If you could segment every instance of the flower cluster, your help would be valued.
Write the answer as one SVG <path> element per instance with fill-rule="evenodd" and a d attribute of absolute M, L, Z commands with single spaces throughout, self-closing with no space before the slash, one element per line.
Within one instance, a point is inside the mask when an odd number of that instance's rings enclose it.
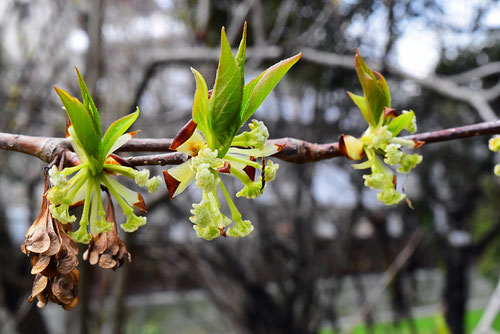
<path fill-rule="evenodd" d="M 244 187 L 235 196 L 253 199 L 261 195 L 265 188 L 267 182 L 274 180 L 278 165 L 264 159 L 282 150 L 280 146 L 266 143 L 270 133 L 262 122 L 253 119 L 249 124 L 250 130 L 236 135 L 240 128 L 252 115 L 284 75 L 300 58 L 301 54 L 282 61 L 269 68 L 247 84 L 244 84 L 244 70 L 246 43 L 246 23 L 237 56 L 233 56 L 223 28 L 221 35 L 221 51 L 214 89 L 209 93 L 205 80 L 200 73 L 192 68 L 196 81 L 196 89 L 192 112 L 192 118 L 175 137 L 170 149 L 185 153 L 191 158 L 187 162 L 163 172 L 171 199 L 181 193 L 193 181 L 202 191 L 201 202 L 193 204 L 190 220 L 199 237 L 209 240 L 222 236 L 244 237 L 254 231 L 251 222 L 243 219 L 222 181 L 220 174 L 229 174 L 240 180 Z M 231 215 L 231 220 L 221 212 L 218 196 L 219 187 L 224 196 Z M 260 170 L 260 176 L 256 179 L 256 170 Z M 233 227 L 227 227 L 233 222 Z"/>
<path fill-rule="evenodd" d="M 78 303 L 78 292 L 77 287 L 79 279 L 79 273 L 76 267 L 78 264 L 77 254 L 78 250 L 76 243 L 69 237 L 61 223 L 53 218 L 49 210 L 48 199 L 44 197 L 39 215 L 26 233 L 26 241 L 21 245 L 21 249 L 26 255 L 30 256 L 32 268 L 31 273 L 35 275 L 31 296 L 29 298 L 30 303 L 36 297 L 38 300 L 37 307 L 44 307 L 48 300 L 61 305 L 64 309 L 69 310 L 73 309 Z M 45 193 L 49 188 L 49 180 L 45 173 Z"/>
<path fill-rule="evenodd" d="M 191 220 L 199 237 L 210 240 L 222 235 L 227 235 L 235 237 L 243 237 L 253 232 L 253 226 L 249 220 L 243 220 L 242 216 L 236 207 L 220 178 L 219 173 L 232 175 L 242 181 L 243 187 L 236 195 L 238 197 L 255 198 L 263 194 L 265 183 L 273 180 L 279 165 L 268 161 L 265 165 L 257 162 L 256 158 L 262 158 L 276 153 L 282 148 L 274 144 L 266 144 L 268 133 L 267 129 L 263 123 L 255 120 L 250 124 L 251 131 L 244 132 L 235 138 L 238 147 L 230 147 L 228 151 L 222 158 L 218 158 L 218 151 L 209 148 L 202 133 L 196 128 L 196 124 L 191 119 L 188 123 L 174 140 L 171 149 L 187 154 L 191 159 L 164 172 L 165 179 L 171 199 L 179 194 L 193 181 L 202 191 L 202 199 L 200 203 L 193 204 Z M 224 195 L 231 213 L 232 220 L 222 214 L 217 194 L 219 186 Z M 255 170 L 261 170 L 261 175 L 255 181 Z M 234 220 L 234 226 L 226 230 L 226 226 L 230 225 Z M 256 141 L 260 143 L 258 148 L 253 145 Z"/>
<path fill-rule="evenodd" d="M 415 115 L 413 111 L 404 111 L 399 116 L 395 109 L 390 108 L 390 93 L 386 82 L 382 75 L 368 68 L 357 52 L 356 57 L 356 70 L 364 92 L 364 97 L 349 93 L 349 95 L 362 112 L 369 126 L 360 139 L 347 135 L 342 135 L 339 140 L 339 146 L 342 152 L 351 160 L 360 160 L 366 157 L 366 161 L 352 166 L 357 169 L 371 169 L 371 174 L 364 175 L 365 185 L 373 189 L 379 190 L 376 198 L 388 205 L 398 204 L 406 196 L 396 190 L 397 177 L 393 170 L 390 166 L 398 166 L 397 173 L 408 173 L 423 160 L 420 154 L 410 154 L 402 150 L 416 149 L 425 143 L 420 141 L 410 140 L 397 137 L 401 131 L 406 130 L 412 133 L 417 130 Z"/>
<path fill-rule="evenodd" d="M 111 176 L 117 174 L 132 178 L 139 186 L 146 186 L 150 192 L 154 192 L 161 182 L 159 177 L 149 178 L 149 170 L 138 171 L 134 166 L 127 165 L 126 161 L 113 153 L 134 136 L 136 132 L 124 133 L 139 116 L 139 110 L 116 121 L 111 125 L 103 136 L 101 130 L 99 114 L 83 80 L 77 69 L 83 103 L 57 87 L 55 89 L 62 101 L 71 123 L 67 130 L 71 144 L 79 159 L 79 164 L 73 167 L 65 168 L 60 172 L 55 166 L 50 171 L 50 179 L 53 186 L 47 194 L 47 199 L 51 202 L 50 211 L 55 218 L 65 224 L 74 222 L 77 218 L 69 213 L 69 208 L 83 201 L 83 210 L 78 230 L 70 234 L 75 241 L 88 244 L 92 237 L 104 232 L 108 232 L 113 228 L 113 223 L 106 220 L 101 193 L 101 187 L 105 186 L 117 201 L 126 217 L 126 222 L 120 226 L 127 232 L 133 232 L 146 223 L 146 217 L 136 215 L 133 208 L 137 207 L 141 212 L 146 212 L 144 201 L 140 194 L 127 188 Z"/>

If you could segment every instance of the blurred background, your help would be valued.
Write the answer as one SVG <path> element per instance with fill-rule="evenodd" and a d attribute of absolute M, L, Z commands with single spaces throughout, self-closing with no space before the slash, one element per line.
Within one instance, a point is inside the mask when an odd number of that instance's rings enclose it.
<path fill-rule="evenodd" d="M 280 163 L 279 174 L 261 198 L 252 201 L 236 199 L 239 209 L 256 227 L 252 235 L 243 239 L 222 238 L 209 242 L 197 238 L 188 219 L 190 206 L 200 195 L 194 186 L 171 202 L 164 188 L 145 198 L 149 209 L 148 224 L 132 235 L 123 236 L 134 261 L 113 272 L 91 267 L 81 259 L 80 303 L 70 313 L 51 303 L 42 310 L 27 302 L 33 280 L 27 257 L 19 251 L 25 232 L 38 213 L 42 194 L 42 161 L 14 152 L 0 151 L 0 333 L 350 333 L 469 333 L 477 322 L 496 285 L 500 271 L 500 184 L 492 169 L 498 158 L 488 150 L 486 137 L 427 145 L 419 149 L 425 160 L 409 177 L 400 176 L 399 181 L 412 203 L 386 207 L 377 202 L 375 192 L 363 187 L 362 172 L 353 169 L 345 158 L 306 164 Z M 56 85 L 79 97 L 74 65 L 82 71 L 102 116 L 104 126 L 140 106 L 141 114 L 133 129 L 142 129 L 138 137 L 172 138 L 190 118 L 195 83 L 189 66 L 201 71 L 210 87 L 214 80 L 221 26 L 225 26 L 231 44 L 237 47 L 245 19 L 249 28 L 247 81 L 277 61 L 301 51 L 305 53 L 253 117 L 265 122 L 273 138 L 292 137 L 318 143 L 335 142 L 341 133 L 359 136 L 366 127 L 361 114 L 347 96 L 345 91 L 362 92 L 353 68 L 355 49 L 387 78 L 396 110 L 413 109 L 418 118 L 419 133 L 495 119 L 500 107 L 500 3 L 490 0 L 383 0 L 211 0 L 4 0 L 0 2 L 0 132 L 63 137 L 66 119 L 52 86 Z M 228 184 L 233 191 L 239 189 L 239 184 Z M 152 168 L 158 175 L 165 167 Z"/>

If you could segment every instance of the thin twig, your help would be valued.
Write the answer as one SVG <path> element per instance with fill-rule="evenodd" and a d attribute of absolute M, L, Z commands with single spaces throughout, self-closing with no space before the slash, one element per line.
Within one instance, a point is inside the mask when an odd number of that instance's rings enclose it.
<path fill-rule="evenodd" d="M 0 149 L 20 152 L 34 156 L 45 162 L 50 162 L 59 155 L 63 154 L 67 165 L 74 165 L 78 163 L 76 156 L 71 150 L 71 146 L 68 139 L 62 138 L 27 136 L 0 132 Z M 298 139 L 285 137 L 278 139 L 269 140 L 269 142 L 283 147 L 274 157 L 292 163 L 302 163 L 313 162 L 343 156 L 339 148 L 338 142 L 322 144 L 312 143 Z M 136 166 L 147 165 L 161 165 L 180 164 L 188 158 L 181 153 L 169 151 L 172 139 L 165 138 L 158 139 L 150 138 L 144 139 L 132 139 L 117 151 L 122 152 L 163 152 L 159 154 L 130 157 L 126 158 L 132 164 Z M 405 139 L 422 141 L 426 143 L 434 143 L 485 135 L 500 134 L 500 120 L 487 122 L 412 135 L 403 137 Z"/>
<path fill-rule="evenodd" d="M 403 138 L 413 140 L 420 140 L 426 143 L 433 143 L 466 138 L 478 136 L 482 136 L 498 134 L 500 133 L 500 120 L 494 120 L 496 121 L 485 122 L 459 127 L 412 135 L 403 137 Z"/>

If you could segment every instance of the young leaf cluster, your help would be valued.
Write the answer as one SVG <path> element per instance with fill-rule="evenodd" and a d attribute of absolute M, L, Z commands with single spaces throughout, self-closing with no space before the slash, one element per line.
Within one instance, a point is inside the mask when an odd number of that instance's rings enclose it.
<path fill-rule="evenodd" d="M 150 192 L 155 191 L 161 182 L 159 177 L 149 178 L 149 170 L 138 171 L 131 166 L 124 165 L 124 160 L 112 153 L 133 137 L 137 132 L 125 133 L 139 115 L 139 109 L 135 112 L 123 117 L 111 124 L 107 131 L 102 135 L 99 113 L 82 77 L 77 69 L 79 84 L 83 99 L 83 103 L 65 91 L 54 87 L 63 104 L 70 122 L 67 132 L 72 146 L 78 157 L 80 163 L 76 166 L 65 168 L 60 171 L 54 166 L 49 171 L 51 182 L 54 186 L 47 192 L 47 199 L 51 202 L 50 211 L 54 218 L 63 223 L 73 223 L 77 218 L 68 212 L 71 207 L 83 203 L 83 209 L 78 230 L 70 234 L 76 242 L 87 243 L 91 240 L 91 236 L 110 231 L 113 224 L 107 221 L 101 195 L 101 187 L 106 187 L 116 199 L 127 219 L 125 223 L 121 225 L 125 231 L 132 232 L 146 223 L 146 218 L 135 214 L 133 206 L 144 212 L 146 208 L 140 194 L 126 187 L 112 177 L 116 173 L 133 179 L 138 185 L 147 187 Z"/>
<path fill-rule="evenodd" d="M 193 204 L 191 221 L 199 237 L 209 240 L 222 236 L 244 237 L 253 231 L 251 221 L 243 219 L 222 181 L 220 174 L 229 174 L 240 180 L 244 187 L 235 196 L 240 197 L 255 198 L 261 195 L 267 182 L 274 180 L 278 165 L 264 159 L 276 153 L 282 148 L 266 142 L 269 136 L 268 130 L 262 122 L 254 120 L 249 124 L 250 130 L 237 134 L 242 125 L 249 119 L 285 74 L 300 58 L 300 54 L 277 63 L 246 84 L 244 78 L 246 43 L 246 23 L 236 57 L 232 52 L 223 27 L 221 33 L 221 45 L 219 62 L 213 91 L 208 91 L 207 85 L 202 75 L 192 68 L 197 83 L 192 112 L 192 118 L 175 138 L 170 148 L 187 154 L 192 159 L 163 173 L 171 199 L 181 193 L 190 183 L 195 182 L 202 192 L 202 202 Z M 231 215 L 231 220 L 220 211 L 221 204 L 217 196 L 220 187 Z M 256 179 L 256 170 L 260 170 L 260 176 Z M 233 226 L 228 228 L 233 221 Z"/>
<path fill-rule="evenodd" d="M 396 190 L 397 178 L 393 168 L 398 167 L 397 172 L 407 174 L 422 161 L 422 156 L 418 154 L 410 154 L 405 151 L 420 147 L 424 143 L 397 137 L 401 131 L 405 130 L 412 133 L 416 131 L 416 118 L 413 111 L 404 111 L 398 115 L 395 109 L 391 109 L 391 99 L 387 82 L 381 74 L 370 70 L 357 51 L 355 59 L 355 68 L 363 90 L 363 97 L 349 92 L 348 94 L 361 111 L 369 126 L 360 139 L 347 135 L 342 135 L 339 140 L 340 148 L 347 157 L 352 160 L 360 160 L 366 157 L 366 161 L 353 165 L 357 169 L 370 169 L 372 173 L 363 176 L 366 186 L 379 191 L 376 197 L 387 205 L 398 204 L 406 196 Z"/>

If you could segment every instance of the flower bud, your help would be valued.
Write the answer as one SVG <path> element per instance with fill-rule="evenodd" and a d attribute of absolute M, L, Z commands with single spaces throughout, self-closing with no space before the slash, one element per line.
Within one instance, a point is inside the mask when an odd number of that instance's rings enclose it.
<path fill-rule="evenodd" d="M 406 197 L 405 195 L 398 192 L 394 188 L 390 187 L 392 188 L 386 188 L 377 194 L 377 198 L 381 201 L 385 203 L 387 205 L 391 205 L 399 203 L 402 200 Z"/>
<path fill-rule="evenodd" d="M 258 182 L 249 182 L 245 184 L 243 189 L 239 191 L 236 195 L 238 197 L 245 197 L 251 199 L 253 199 L 262 195 L 262 182 L 260 177 Z"/>
<path fill-rule="evenodd" d="M 200 188 L 205 192 L 209 192 L 213 191 L 217 187 L 219 179 L 220 178 L 216 177 L 215 173 L 211 171 L 209 166 L 205 164 L 202 164 L 198 169 L 195 176 L 196 180 L 196 185 Z"/>
<path fill-rule="evenodd" d="M 403 173 L 408 173 L 422 161 L 422 156 L 418 154 L 412 154 L 410 155 L 404 154 L 400 162 L 401 167 L 398 170 L 398 172 Z"/>
<path fill-rule="evenodd" d="M 232 227 L 227 231 L 227 235 L 234 237 L 244 237 L 248 235 L 255 229 L 249 220 L 243 220 L 240 218 L 239 220 L 235 221 L 235 225 Z"/>
<path fill-rule="evenodd" d="M 275 178 L 275 176 L 279 167 L 279 164 L 274 163 L 270 160 L 268 160 L 268 162 L 265 168 L 264 172 L 265 176 L 264 178 L 266 182 L 269 182 L 274 180 Z"/>
<path fill-rule="evenodd" d="M 387 164 L 391 165 L 395 165 L 399 163 L 404 154 L 404 153 L 399 150 L 401 146 L 397 144 L 390 144 L 386 146 L 384 162 Z"/>
<path fill-rule="evenodd" d="M 500 151 L 500 136 L 497 135 L 497 136 L 492 137 L 489 141 L 489 149 L 492 151 L 496 152 Z"/>
<path fill-rule="evenodd" d="M 364 180 L 365 179 L 364 185 L 373 189 L 382 189 L 387 186 L 387 181 L 386 176 L 382 173 L 372 173 L 374 174 L 364 175 L 363 176 Z"/>

